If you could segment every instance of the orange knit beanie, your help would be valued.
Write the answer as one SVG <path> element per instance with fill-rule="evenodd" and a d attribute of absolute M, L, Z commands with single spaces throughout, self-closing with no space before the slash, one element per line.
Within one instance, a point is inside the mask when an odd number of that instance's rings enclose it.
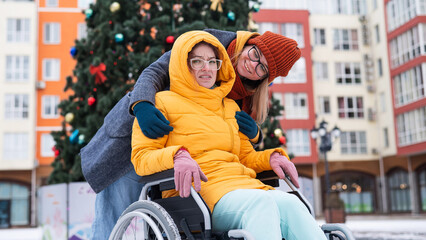
<path fill-rule="evenodd" d="M 268 63 L 269 77 L 268 82 L 272 82 L 276 77 L 281 76 L 287 76 L 289 71 L 294 64 L 301 56 L 301 52 L 296 41 L 281 35 L 268 31 L 263 34 L 250 39 L 247 43 L 251 45 L 251 44 L 256 45 L 265 57 Z"/>

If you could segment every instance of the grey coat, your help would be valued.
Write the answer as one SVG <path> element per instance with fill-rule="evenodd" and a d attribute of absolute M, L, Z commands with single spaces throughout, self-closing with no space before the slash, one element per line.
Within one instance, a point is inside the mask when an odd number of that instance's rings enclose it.
<path fill-rule="evenodd" d="M 133 167 L 131 160 L 131 142 L 132 126 L 135 118 L 131 110 L 131 106 L 136 102 L 141 100 L 150 102 L 155 105 L 155 94 L 169 87 L 169 79 L 168 68 L 170 56 L 170 51 L 162 55 L 157 61 L 153 63 L 143 71 L 135 85 L 133 91 L 125 95 L 113 108 L 106 116 L 103 124 L 92 139 L 85 147 L 81 149 L 81 161 L 83 173 L 87 181 L 94 191 L 98 193 L 111 184 L 129 172 Z M 227 48 L 232 40 L 236 38 L 236 33 L 212 29 L 204 30 L 209 32 L 218 38 L 221 43 Z"/>

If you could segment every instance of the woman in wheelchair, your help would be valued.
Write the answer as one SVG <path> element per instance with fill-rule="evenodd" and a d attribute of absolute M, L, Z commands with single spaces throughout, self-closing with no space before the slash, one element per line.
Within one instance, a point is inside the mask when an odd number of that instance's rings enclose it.
<path fill-rule="evenodd" d="M 137 120 L 134 121 L 132 139 L 132 162 L 138 175 L 148 175 L 174 168 L 176 189 L 181 197 L 188 197 L 193 182 L 195 190 L 199 192 L 212 212 L 213 230 L 218 231 L 226 231 L 230 229 L 246 229 L 257 239 L 297 239 L 302 240 L 325 239 L 325 235 L 307 209 L 296 196 L 277 190 L 255 179 L 256 173 L 272 169 L 281 178 L 285 178 L 284 171 L 298 188 L 298 175 L 295 167 L 284 150 L 279 148 L 256 152 L 247 137 L 239 132 L 235 114 L 240 109 L 234 101 L 224 97 L 230 92 L 235 80 L 235 73 L 226 50 L 214 36 L 204 31 L 192 31 L 179 36 L 172 49 L 169 68 L 170 80 L 170 90 L 156 93 L 156 106 L 168 120 L 175 130 L 160 138 L 150 139 L 142 133 Z M 245 64 L 247 70 L 253 72 L 267 65 L 264 55 L 257 55 L 258 61 L 257 65 Z M 164 197 L 176 195 L 177 191 L 169 192 Z"/>

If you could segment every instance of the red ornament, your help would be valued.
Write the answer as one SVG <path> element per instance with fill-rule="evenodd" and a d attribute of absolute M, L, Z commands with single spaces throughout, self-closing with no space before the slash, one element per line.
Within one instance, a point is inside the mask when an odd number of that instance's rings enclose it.
<path fill-rule="evenodd" d="M 91 106 L 96 102 L 96 99 L 93 97 L 89 97 L 88 100 L 88 105 Z"/>
<path fill-rule="evenodd" d="M 168 36 L 166 39 L 166 43 L 171 44 L 175 41 L 174 36 Z"/>
<path fill-rule="evenodd" d="M 279 137 L 279 140 L 281 144 L 285 145 L 286 143 L 286 138 L 284 136 L 280 136 L 282 137 Z"/>
<path fill-rule="evenodd" d="M 55 157 L 59 156 L 60 152 L 59 150 L 56 150 L 54 151 Z"/>

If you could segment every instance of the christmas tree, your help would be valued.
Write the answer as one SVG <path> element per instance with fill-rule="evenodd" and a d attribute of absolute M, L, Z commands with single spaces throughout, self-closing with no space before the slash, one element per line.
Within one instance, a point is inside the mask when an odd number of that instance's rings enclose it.
<path fill-rule="evenodd" d="M 270 101 L 270 106 L 269 110 L 268 115 L 265 121 L 261 126 L 264 138 L 263 143 L 260 144 L 259 149 L 260 150 L 275 148 L 279 147 L 286 148 L 287 140 L 286 135 L 282 128 L 281 128 L 279 120 L 277 118 L 282 115 L 281 111 L 284 111 L 284 107 L 281 105 L 279 100 L 274 98 L 271 94 Z M 295 156 L 291 153 L 288 153 L 291 160 Z"/>
<path fill-rule="evenodd" d="M 64 119 L 61 131 L 51 132 L 56 143 L 54 147 L 55 159 L 52 164 L 53 170 L 48 180 L 48 184 L 76 181 L 85 181 L 81 169 L 80 149 L 88 143 L 103 123 L 104 118 L 109 111 L 127 92 L 131 90 L 137 78 L 144 69 L 157 59 L 166 51 L 170 50 L 175 39 L 181 34 L 190 30 L 200 30 L 206 28 L 213 28 L 232 31 L 252 29 L 256 26 L 249 17 L 249 12 L 259 11 L 259 2 L 255 0 L 235 0 L 231 1 L 215 0 L 150 0 L 146 1 L 124 0 L 103 0 L 97 2 L 84 11 L 88 32 L 86 38 L 75 41 L 75 46 L 71 48 L 70 55 L 77 61 L 72 76 L 67 77 L 67 81 L 64 91 L 72 90 L 67 100 L 62 100 L 58 107 Z"/>

